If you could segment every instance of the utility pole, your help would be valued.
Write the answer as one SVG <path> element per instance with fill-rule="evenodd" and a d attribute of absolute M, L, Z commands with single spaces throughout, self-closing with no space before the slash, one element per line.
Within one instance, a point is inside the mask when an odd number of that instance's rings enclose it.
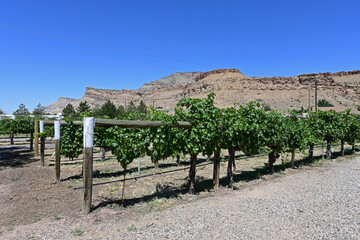
<path fill-rule="evenodd" d="M 309 80 L 309 84 L 308 97 L 308 108 L 310 112 L 311 110 L 311 83 Z"/>
<path fill-rule="evenodd" d="M 317 94 L 317 88 L 318 80 L 315 80 L 315 111 L 319 110 L 318 109 L 318 103 L 317 96 L 318 92 Z"/>

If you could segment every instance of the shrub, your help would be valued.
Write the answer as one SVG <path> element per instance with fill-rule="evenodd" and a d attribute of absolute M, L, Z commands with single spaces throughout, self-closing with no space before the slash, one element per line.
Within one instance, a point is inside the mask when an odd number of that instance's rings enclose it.
<path fill-rule="evenodd" d="M 329 102 L 325 99 L 320 99 L 318 102 L 318 106 L 321 107 L 333 107 L 334 105 Z"/>

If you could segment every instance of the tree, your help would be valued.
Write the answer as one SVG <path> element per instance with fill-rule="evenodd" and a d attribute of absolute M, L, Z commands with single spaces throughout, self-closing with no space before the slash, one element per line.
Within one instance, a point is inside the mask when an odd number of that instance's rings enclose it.
<path fill-rule="evenodd" d="M 340 128 L 339 136 L 341 143 L 341 148 L 340 153 L 341 151 L 341 156 L 343 156 L 345 155 L 345 151 L 344 147 L 346 139 L 345 139 L 349 133 L 350 123 L 349 115 L 351 110 L 352 109 L 347 109 L 347 110 L 343 112 L 337 113 L 339 116 L 341 120 L 341 126 L 340 124 L 341 130 Z"/>
<path fill-rule="evenodd" d="M 139 106 L 137 107 L 137 111 L 141 113 L 146 113 L 147 111 L 147 107 L 145 103 L 141 100 Z"/>
<path fill-rule="evenodd" d="M 117 115 L 117 110 L 115 105 L 109 100 L 108 100 L 101 106 L 100 111 L 100 113 L 102 117 L 106 116 L 110 118 L 115 118 Z"/>
<path fill-rule="evenodd" d="M 22 133 L 26 134 L 31 132 L 31 119 L 28 115 L 27 117 L 18 117 L 14 119 L 5 118 L 5 119 L 0 120 L 0 134 L 10 134 L 11 142 L 11 144 L 15 144 L 14 143 L 13 139 L 15 134 Z"/>
<path fill-rule="evenodd" d="M 92 110 L 92 116 L 97 117 L 101 117 L 101 109 L 99 105 L 96 105 Z"/>
<path fill-rule="evenodd" d="M 68 159 L 73 159 L 79 156 L 83 151 L 83 128 L 78 126 L 74 125 L 72 120 L 73 120 L 71 116 L 69 117 L 70 116 L 66 117 L 65 116 L 66 124 L 62 125 L 61 128 L 61 152 L 64 156 L 70 158 Z"/>
<path fill-rule="evenodd" d="M 119 106 L 117 110 L 118 117 L 122 119 L 126 116 L 126 112 L 124 106 L 120 105 Z"/>
<path fill-rule="evenodd" d="M 329 102 L 325 99 L 320 99 L 318 102 L 318 106 L 321 107 L 333 107 L 334 105 Z"/>
<path fill-rule="evenodd" d="M 65 117 L 74 117 L 76 116 L 76 112 L 75 109 L 72 104 L 69 103 L 69 105 L 68 103 L 64 109 L 63 108 L 62 115 Z"/>
<path fill-rule="evenodd" d="M 268 170 L 270 174 L 274 174 L 274 164 L 276 160 L 280 155 L 279 154 L 285 150 L 287 146 L 286 147 L 287 139 L 287 130 L 286 126 L 285 117 L 281 114 L 275 111 L 276 110 L 271 110 L 270 112 L 264 115 L 263 121 L 261 125 L 264 144 L 268 149 Z"/>
<path fill-rule="evenodd" d="M 357 116 L 354 114 L 349 114 L 348 118 L 347 119 L 348 123 L 348 127 L 346 135 L 345 140 L 348 144 L 352 146 L 352 151 L 354 154 L 355 150 L 355 145 L 356 139 L 359 139 L 360 137 L 360 119 L 359 115 Z"/>
<path fill-rule="evenodd" d="M 157 168 L 158 161 L 174 155 L 176 149 L 175 146 L 178 143 L 175 138 L 175 134 L 176 130 L 173 128 L 174 122 L 174 117 L 166 114 L 165 112 L 159 111 L 151 107 L 150 113 L 146 116 L 149 116 L 147 120 L 156 121 L 161 121 L 162 123 L 161 127 L 151 129 L 147 129 L 146 133 L 148 134 L 148 138 L 150 143 L 149 146 L 151 145 L 151 150 L 149 147 L 147 150 L 147 154 L 152 157 L 150 158 Z"/>
<path fill-rule="evenodd" d="M 128 105 L 126 111 L 128 114 L 131 113 L 135 113 L 137 109 L 134 103 L 131 101 Z"/>
<path fill-rule="evenodd" d="M 223 110 L 224 124 L 224 131 L 223 148 L 227 148 L 228 150 L 229 157 L 228 162 L 227 173 L 228 187 L 232 187 L 233 183 L 233 168 L 235 169 L 236 165 L 235 164 L 235 149 L 239 147 L 239 134 L 237 134 L 241 131 L 236 131 L 237 123 L 240 118 L 240 115 L 238 110 L 232 107 Z"/>
<path fill-rule="evenodd" d="M 91 111 L 91 107 L 90 106 L 87 102 L 88 101 L 83 101 L 85 102 L 80 102 L 80 103 L 76 110 L 78 111 L 76 112 L 80 115 L 81 113 L 85 113 Z"/>
<path fill-rule="evenodd" d="M 193 193 L 194 191 L 197 155 L 201 153 L 204 155 L 210 155 L 214 152 L 214 158 L 213 185 L 215 189 L 218 187 L 220 160 L 220 152 L 222 144 L 223 124 L 221 123 L 222 119 L 222 111 L 214 106 L 215 93 L 210 93 L 207 98 L 199 99 L 183 98 L 177 103 L 177 107 L 175 108 L 175 112 L 179 119 L 177 120 L 187 121 L 191 123 L 192 125 L 191 129 L 184 129 L 182 141 L 181 145 L 184 146 L 182 150 L 184 155 L 189 154 L 190 156 L 189 185 L 189 192 Z"/>
<path fill-rule="evenodd" d="M 1 108 L 0 110 L 0 114 L 5 114 L 5 113 Z"/>
<path fill-rule="evenodd" d="M 124 200 L 125 182 L 126 172 L 128 167 L 133 161 L 134 159 L 139 157 L 146 152 L 148 145 L 147 134 L 143 134 L 146 129 L 133 128 L 135 129 L 125 128 L 120 128 L 116 126 L 106 129 L 106 136 L 104 139 L 106 145 L 116 157 L 123 169 L 123 180 L 122 195 L 121 199 Z"/>
<path fill-rule="evenodd" d="M 303 120 L 298 117 L 296 112 L 291 112 L 290 115 L 285 118 L 286 125 L 287 131 L 283 134 L 287 134 L 287 139 L 286 137 L 287 143 L 286 142 L 287 148 L 287 150 L 291 152 L 292 153 L 291 160 L 291 167 L 294 168 L 295 155 L 296 149 L 304 150 L 307 147 L 307 143 L 306 138 L 308 129 L 305 124 Z"/>
<path fill-rule="evenodd" d="M 11 134 L 12 130 L 12 119 L 8 118 L 3 118 L 5 119 L 0 120 L 0 134 Z"/>
<path fill-rule="evenodd" d="M 313 161 L 314 146 L 319 143 L 323 143 L 324 139 L 324 132 L 323 130 L 325 123 L 322 119 L 318 117 L 320 111 L 316 111 L 318 112 L 310 112 L 308 113 L 308 117 L 304 118 L 302 118 L 302 122 L 304 125 L 304 140 L 309 149 L 309 156 L 308 158 L 310 163 L 314 162 Z"/>
<path fill-rule="evenodd" d="M 30 115 L 30 113 L 28 109 L 26 108 L 24 104 L 20 104 L 18 109 L 13 113 L 16 117 L 24 117 Z"/>
<path fill-rule="evenodd" d="M 264 150 L 264 141 L 262 138 L 262 130 L 261 125 L 264 117 L 265 111 L 261 108 L 259 103 L 251 102 L 246 105 L 239 104 L 239 109 L 232 108 L 228 108 L 224 110 L 223 116 L 224 120 L 224 127 L 223 148 L 228 148 L 229 158 L 227 171 L 228 185 L 231 188 L 233 181 L 233 167 L 235 170 L 235 149 L 241 150 L 245 153 L 250 154 L 256 154 Z"/>
<path fill-rule="evenodd" d="M 321 120 L 323 122 L 322 127 L 322 128 L 324 139 L 327 143 L 327 148 L 326 152 L 327 156 L 327 159 L 330 160 L 332 156 L 331 143 L 335 141 L 340 139 L 344 132 L 345 131 L 344 126 L 344 121 L 340 114 L 339 114 L 334 111 L 318 111 L 317 114 L 317 118 Z"/>
<path fill-rule="evenodd" d="M 46 113 L 43 106 L 39 103 L 36 108 L 35 107 L 32 113 L 35 117 L 38 117 L 46 114 Z"/>

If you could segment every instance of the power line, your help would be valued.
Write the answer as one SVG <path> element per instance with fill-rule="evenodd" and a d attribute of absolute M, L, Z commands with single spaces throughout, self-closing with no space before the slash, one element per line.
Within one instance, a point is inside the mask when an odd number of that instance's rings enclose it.
<path fill-rule="evenodd" d="M 114 50 L 126 53 L 145 56 L 164 60 L 180 62 L 188 64 L 201 66 L 205 67 L 218 68 L 215 66 L 209 65 L 180 59 L 170 58 L 160 56 L 147 53 L 144 52 L 134 51 L 124 49 L 103 44 L 100 44 L 92 42 L 74 39 L 57 35 L 46 33 L 41 32 L 28 29 L 21 28 L 3 24 L 0 24 L 0 27 L 18 31 L 22 32 L 29 33 L 51 38 L 58 39 L 85 45 L 99 47 L 101 48 Z"/>

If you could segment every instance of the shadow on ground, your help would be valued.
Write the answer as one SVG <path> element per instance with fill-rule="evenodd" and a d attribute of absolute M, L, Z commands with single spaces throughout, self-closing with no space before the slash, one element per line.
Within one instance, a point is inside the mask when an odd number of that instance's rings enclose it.
<path fill-rule="evenodd" d="M 7 167 L 20 167 L 26 164 L 28 164 L 32 162 L 38 161 L 38 159 L 33 158 L 33 152 L 29 150 L 29 147 L 24 147 L 24 145 L 21 145 L 17 146 L 0 146 L 0 169 Z"/>
<path fill-rule="evenodd" d="M 106 199 L 94 207 L 94 210 L 103 207 L 117 205 L 121 207 L 128 207 L 140 203 L 145 203 L 157 199 L 163 199 L 178 198 L 179 196 L 188 192 L 188 185 L 186 184 L 180 187 L 175 187 L 167 185 L 157 186 L 155 193 L 138 198 L 126 199 L 124 201 L 117 199 Z M 234 183 L 241 182 L 250 182 L 259 179 L 268 174 L 268 169 L 266 165 L 262 167 L 257 168 L 252 171 L 242 171 L 239 173 L 234 173 Z M 196 193 L 207 191 L 211 191 L 213 183 L 211 179 L 200 178 L 196 177 Z M 322 160 L 322 156 L 314 156 L 311 164 L 308 157 L 302 159 L 295 162 L 295 167 L 311 165 L 315 164 Z M 290 161 L 289 162 L 274 166 L 274 173 L 280 173 L 291 167 Z M 119 176 L 123 174 L 123 171 L 107 174 L 99 174 L 98 176 L 115 176 Z M 220 186 L 226 187 L 228 183 L 227 177 L 220 178 Z M 334 152 L 332 156 L 334 160 L 342 156 L 340 152 Z M 212 161 L 207 161 L 207 159 L 199 159 L 203 165 L 212 164 Z M 185 168 L 162 172 L 160 174 L 188 169 L 189 167 Z M 121 182 L 124 180 L 116 180 L 116 181 L 100 183 L 93 185 L 100 185 L 115 182 Z M 354 154 L 349 150 L 345 150 L 345 157 Z M 244 158 L 243 154 L 236 156 L 237 160 Z M 142 175 L 144 176 L 134 177 L 134 178 L 147 177 L 148 175 Z M 189 165 L 189 163 L 181 163 L 184 165 Z M 162 166 L 165 168 L 170 166 Z M 125 180 L 131 180 L 132 178 L 130 178 Z M 225 162 L 226 157 L 222 162 Z M 360 152 L 360 149 L 356 150 Z M 171 163 L 166 165 L 172 165 Z M 197 166 L 202 166 L 198 164 Z M 155 174 L 148 174 L 153 175 Z"/>

